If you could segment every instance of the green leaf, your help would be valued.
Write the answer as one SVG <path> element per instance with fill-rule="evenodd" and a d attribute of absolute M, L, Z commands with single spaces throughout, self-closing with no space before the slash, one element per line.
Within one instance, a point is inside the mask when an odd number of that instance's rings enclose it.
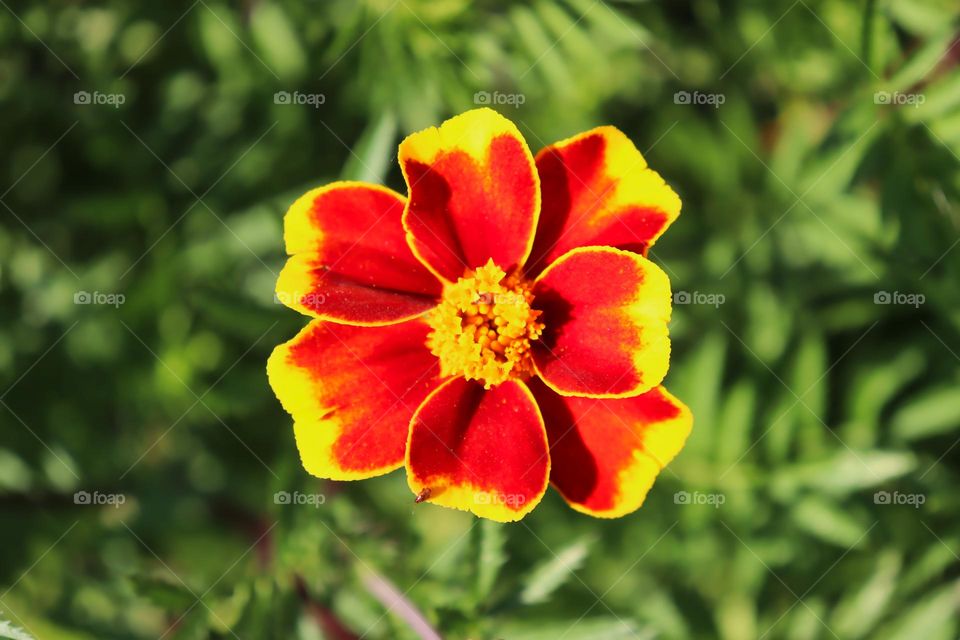
<path fill-rule="evenodd" d="M 883 640 L 911 640 L 932 638 L 937 639 L 955 637 L 958 615 L 960 611 L 960 591 L 958 583 L 954 582 L 946 585 L 918 599 L 915 605 L 899 615 L 890 625 L 887 633 L 882 633 L 877 636 Z"/>
<path fill-rule="evenodd" d="M 828 367 L 828 358 L 827 349 L 823 336 L 814 331 L 808 331 L 802 336 L 796 352 L 791 378 L 791 387 L 800 397 L 798 415 L 801 421 L 817 425 L 825 418 L 827 390 L 829 381 L 827 377 Z"/>
<path fill-rule="evenodd" d="M 663 590 L 652 590 L 637 605 L 637 617 L 662 633 L 663 637 L 672 638 L 690 637 L 689 622 L 685 619 L 681 605 L 669 593 Z"/>
<path fill-rule="evenodd" d="M 756 603 L 753 598 L 739 590 L 731 590 L 721 598 L 720 602 L 716 604 L 715 616 L 718 626 L 721 631 L 721 637 L 728 638 L 742 637 L 747 638 L 757 637 Z"/>
<path fill-rule="evenodd" d="M 960 562 L 956 556 L 960 551 L 960 536 L 943 537 L 938 541 L 932 536 L 924 542 L 929 545 L 918 558 L 908 565 L 898 585 L 904 595 L 910 595 L 934 581 L 938 580 L 948 568 Z M 929 535 L 928 531 L 923 532 Z"/>
<path fill-rule="evenodd" d="M 238 25 L 229 11 L 217 4 L 202 8 L 203 10 L 197 13 L 200 38 L 207 55 L 216 66 L 225 71 L 235 67 L 242 47 L 241 43 L 230 32 L 236 32 Z"/>
<path fill-rule="evenodd" d="M 696 453 L 701 458 L 712 458 L 715 433 L 711 426 L 716 424 L 722 392 L 722 382 L 728 343 L 725 337 L 717 333 L 713 332 L 699 340 L 693 351 L 684 358 L 684 366 L 679 368 L 680 372 L 675 389 L 679 397 L 683 399 L 691 409 L 695 418 L 695 426 L 686 446 L 687 452 Z"/>
<path fill-rule="evenodd" d="M 862 429 L 870 432 L 843 438 L 852 446 L 868 447 L 874 445 L 878 437 L 876 426 L 885 407 L 902 388 L 923 371 L 925 360 L 921 351 L 915 348 L 899 350 L 893 357 L 858 371 L 849 393 L 850 415 L 860 424 L 865 425 Z"/>
<path fill-rule="evenodd" d="M 936 6 L 936 2 L 919 2 L 915 0 L 887 0 L 884 4 L 885 9 L 897 23 L 912 33 L 923 36 L 928 36 L 943 32 L 944 26 L 950 22 L 944 10 L 945 6 Z"/>
<path fill-rule="evenodd" d="M 812 462 L 806 462 L 782 468 L 773 474 L 771 482 L 784 495 L 793 495 L 801 489 L 808 488 L 815 489 L 823 493 L 838 496 L 843 496 L 853 492 L 881 485 L 891 480 L 908 474 L 916 468 L 917 463 L 915 455 L 908 453 L 877 451 L 858 452 L 844 449 L 823 460 Z"/>
<path fill-rule="evenodd" d="M 477 598 L 481 603 L 488 598 L 493 588 L 500 570 L 507 560 L 505 549 L 507 530 L 502 524 L 484 519 L 479 526 L 480 543 L 477 564 Z"/>
<path fill-rule="evenodd" d="M 533 11 L 515 4 L 511 14 L 519 40 L 527 51 L 527 57 L 518 60 L 518 76 L 533 73 L 543 76 L 549 88 L 561 95 L 569 93 L 576 83 L 563 57 L 554 45 L 556 41 L 545 30 Z"/>
<path fill-rule="evenodd" d="M 524 622 L 515 622 L 498 627 L 496 637 L 512 640 L 556 640 L 561 637 L 566 640 L 652 640 L 658 635 L 650 629 L 641 630 L 632 620 L 609 617 L 597 617 L 578 620 L 574 619 L 560 621 L 554 620 L 543 620 Z"/>
<path fill-rule="evenodd" d="M 164 575 L 136 575 L 131 577 L 135 590 L 140 596 L 167 611 L 185 611 L 196 603 L 197 598 L 183 585 Z"/>
<path fill-rule="evenodd" d="M 12 624 L 6 621 L 0 620 L 0 638 L 6 638 L 10 640 L 35 640 L 35 638 L 21 629 L 12 625 Z"/>
<path fill-rule="evenodd" d="M 751 287 L 746 302 L 750 318 L 748 329 L 741 338 L 746 344 L 750 354 L 769 366 L 782 354 L 790 338 L 793 319 L 783 304 L 782 295 L 771 286 L 764 285 Z"/>
<path fill-rule="evenodd" d="M 0 448 L 0 491 L 22 492 L 29 488 L 32 483 L 32 473 L 30 469 L 19 456 L 7 449 Z"/>
<path fill-rule="evenodd" d="M 766 419 L 763 423 L 763 437 L 761 441 L 775 463 L 787 460 L 795 434 L 799 412 L 806 411 L 789 391 L 783 389 L 778 395 L 778 400 L 771 404 L 771 409 L 766 412 Z"/>
<path fill-rule="evenodd" d="M 929 389 L 914 397 L 894 414 L 891 420 L 892 433 L 898 438 L 905 441 L 911 441 L 952 432 L 960 428 L 960 404 L 956 386 Z"/>
<path fill-rule="evenodd" d="M 952 74 L 940 81 L 925 87 L 916 94 L 918 102 L 915 106 L 909 104 L 904 107 L 904 114 L 906 119 L 911 122 L 925 121 L 932 122 L 955 111 L 960 104 L 960 74 Z"/>
<path fill-rule="evenodd" d="M 263 60 L 251 62 L 250 64 L 263 64 L 270 72 L 284 78 L 290 78 L 302 76 L 307 67 L 305 54 L 297 34 L 284 11 L 278 3 L 259 3 L 255 6 L 250 22 L 250 28 L 258 49 L 262 54 Z"/>
<path fill-rule="evenodd" d="M 808 497 L 800 501 L 794 508 L 791 514 L 793 521 L 803 530 L 824 541 L 845 549 L 858 548 L 867 543 L 869 539 L 867 532 L 870 526 L 865 526 L 847 512 L 834 503 L 823 498 L 815 497 Z"/>
<path fill-rule="evenodd" d="M 897 587 L 897 580 L 901 566 L 901 555 L 897 552 L 888 550 L 876 559 L 875 570 L 866 582 L 855 591 L 845 596 L 833 611 L 830 627 L 834 629 L 840 637 L 852 640 L 866 636 L 889 610 L 889 604 Z"/>
<path fill-rule="evenodd" d="M 882 127 L 877 126 L 864 129 L 860 127 L 845 134 L 842 139 L 836 141 L 828 148 L 820 149 L 805 168 L 798 193 L 805 201 L 812 206 L 817 215 L 822 215 L 812 202 L 827 200 L 846 191 L 875 138 L 882 132 Z M 797 208 L 809 212 L 803 204 L 799 204 Z"/>
<path fill-rule="evenodd" d="M 788 184 L 795 184 L 799 177 L 803 162 L 821 140 L 823 135 L 821 122 L 822 116 L 808 104 L 791 104 L 781 118 L 785 129 L 778 138 L 769 163 L 772 172 Z"/>
<path fill-rule="evenodd" d="M 341 173 L 341 180 L 353 180 L 378 184 L 383 184 L 388 170 L 395 161 L 395 146 L 397 130 L 397 123 L 396 118 L 391 111 L 384 111 L 369 124 L 354 147 Z"/>
<path fill-rule="evenodd" d="M 725 467 L 736 461 L 749 446 L 749 437 L 753 427 L 757 388 L 749 381 L 744 379 L 737 382 L 728 393 L 718 424 L 718 439 L 716 457 L 718 463 Z"/>
<path fill-rule="evenodd" d="M 524 587 L 520 595 L 520 601 L 524 604 L 533 604 L 545 602 L 555 590 L 574 577 L 574 572 L 580 568 L 590 553 L 590 544 L 585 540 L 580 540 L 564 548 L 558 553 L 534 569 L 524 581 Z"/>
<path fill-rule="evenodd" d="M 600 6 L 593 5 L 591 0 L 569 0 L 577 15 L 582 17 L 583 21 L 588 23 L 595 32 L 599 42 L 644 49 L 652 47 L 656 42 L 656 36 L 649 30 L 621 11 L 612 10 L 608 5 Z"/>
<path fill-rule="evenodd" d="M 782 636 L 776 636 L 771 633 L 766 636 L 790 638 L 790 640 L 816 640 L 822 637 L 824 631 L 823 620 L 825 616 L 826 605 L 820 597 L 812 596 L 805 597 L 802 606 L 798 605 L 792 610 L 789 624 L 784 626 Z M 784 623 L 778 623 L 775 627 Z"/>
<path fill-rule="evenodd" d="M 925 78 L 932 68 L 936 66 L 951 43 L 954 37 L 952 30 L 940 31 L 939 35 L 928 40 L 910 59 L 882 88 L 888 91 L 905 91 Z"/>

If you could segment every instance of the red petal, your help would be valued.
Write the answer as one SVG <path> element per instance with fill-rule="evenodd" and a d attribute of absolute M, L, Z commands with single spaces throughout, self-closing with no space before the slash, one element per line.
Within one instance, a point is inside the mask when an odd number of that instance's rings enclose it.
<path fill-rule="evenodd" d="M 284 217 L 286 250 L 292 255 L 280 275 L 277 285 L 277 298 L 292 308 L 314 317 L 355 325 L 383 325 L 402 321 L 420 315 L 434 306 L 442 290 L 441 282 L 422 266 L 409 250 L 401 222 L 405 199 L 397 193 L 383 187 L 352 182 L 338 182 L 309 192 L 295 202 Z"/>
<path fill-rule="evenodd" d="M 314 320 L 292 340 L 277 347 L 267 363 L 270 384 L 286 410 L 293 416 L 296 440 L 305 469 L 318 477 L 342 480 L 367 478 L 394 470 L 403 464 L 409 420 L 418 406 L 440 383 L 438 361 L 424 346 L 429 327 L 418 319 L 383 327 L 356 327 Z"/>
<path fill-rule="evenodd" d="M 658 174 L 647 167 L 646 161 L 630 140 L 615 127 L 605 126 L 578 135 L 541 150 L 536 159 L 543 197 L 542 210 L 534 248 L 527 266 L 528 274 L 535 275 L 556 259 L 571 249 L 583 246 L 611 246 L 635 251 L 646 255 L 648 249 L 679 214 L 681 204 L 677 195 Z"/>
<path fill-rule="evenodd" d="M 670 344 L 667 327 L 671 312 L 670 281 L 660 268 L 639 254 L 607 247 L 585 247 L 573 250 L 550 265 L 534 283 L 534 305 L 544 313 L 541 318 L 545 328 L 541 339 L 533 343 L 533 358 L 537 371 L 546 384 L 561 394 L 597 397 L 629 397 L 643 392 L 662 382 L 669 365 Z"/>
<path fill-rule="evenodd" d="M 411 248 L 431 270 L 447 280 L 456 281 L 468 269 L 482 266 L 490 259 L 506 270 L 523 264 L 531 249 L 540 205 L 539 181 L 531 153 L 515 125 L 491 109 L 476 109 L 444 122 L 439 128 L 433 127 L 407 137 L 400 146 L 399 159 L 410 193 L 408 205 L 403 218 Z"/>
<path fill-rule="evenodd" d="M 659 473 L 681 450 L 692 428 L 692 416 L 689 410 L 662 387 L 656 387 L 642 395 L 625 399 L 597 399 L 560 396 L 538 381 L 532 381 L 531 388 L 543 413 L 549 439 L 552 463 L 551 483 L 574 509 L 598 517 L 619 517 L 632 512 L 640 507 Z"/>
<path fill-rule="evenodd" d="M 481 384 L 454 377 L 434 391 L 418 410 L 411 422 L 406 461 L 408 483 L 413 492 L 433 503 L 468 511 L 480 516 L 503 522 L 517 520 L 533 509 L 543 496 L 548 480 L 550 464 L 543 421 L 530 391 L 521 382 L 509 381 L 485 391 Z"/>

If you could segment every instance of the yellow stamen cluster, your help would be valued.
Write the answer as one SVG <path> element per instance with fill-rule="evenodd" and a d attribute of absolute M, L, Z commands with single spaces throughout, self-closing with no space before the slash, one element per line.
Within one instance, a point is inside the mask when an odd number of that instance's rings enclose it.
<path fill-rule="evenodd" d="M 433 330 L 428 338 L 428 346 L 439 359 L 443 376 L 460 375 L 466 378 L 482 381 L 486 389 L 512 378 L 524 379 L 533 373 L 530 352 L 530 342 L 539 338 L 545 325 L 538 321 L 541 312 L 532 308 L 533 296 L 529 284 L 515 274 L 508 275 L 491 260 L 485 265 L 468 273 L 456 282 L 445 287 L 442 302 L 425 318 Z"/>

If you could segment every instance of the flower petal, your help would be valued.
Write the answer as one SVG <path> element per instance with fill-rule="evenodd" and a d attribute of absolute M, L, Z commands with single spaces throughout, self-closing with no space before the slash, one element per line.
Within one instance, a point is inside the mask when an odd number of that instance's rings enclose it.
<path fill-rule="evenodd" d="M 419 319 L 383 327 L 357 327 L 315 320 L 290 341 L 277 347 L 270 357 L 267 368 L 271 386 L 284 407 L 293 417 L 296 440 L 304 467 L 315 476 L 339 480 L 362 479 L 386 473 L 400 467 L 403 463 L 409 420 L 418 406 L 440 383 L 438 361 L 426 348 L 425 342 L 429 327 Z"/>
<path fill-rule="evenodd" d="M 540 340 L 532 343 L 534 364 L 543 381 L 560 394 L 596 397 L 629 397 L 646 391 L 662 381 L 669 366 L 670 343 L 667 326 L 671 313 L 670 281 L 660 268 L 639 254 L 608 247 L 584 247 L 570 251 L 549 266 L 537 279 L 534 286 L 534 306 L 543 312 L 541 318 L 545 328 Z"/>
<path fill-rule="evenodd" d="M 598 399 L 560 396 L 538 381 L 532 381 L 530 387 L 543 414 L 548 434 L 552 462 L 551 482 L 573 509 L 596 517 L 613 518 L 631 513 L 640 507 L 659 473 L 681 450 L 692 428 L 693 418 L 690 410 L 660 385 L 639 396 L 623 399 Z"/>
<path fill-rule="evenodd" d="M 543 196 L 542 212 L 533 251 L 527 265 L 527 273 L 532 276 L 571 249 L 583 246 L 611 246 L 646 254 L 649 248 L 679 215 L 681 204 L 678 196 L 657 173 L 648 168 L 646 161 L 626 135 L 613 126 L 603 126 L 559 142 L 540 151 L 536 158 Z"/>
<path fill-rule="evenodd" d="M 540 207 L 539 181 L 532 155 L 515 125 L 494 111 L 485 108 L 469 111 L 444 122 L 439 128 L 433 127 L 409 136 L 399 146 L 399 161 L 410 193 L 403 219 L 411 249 L 435 273 L 449 281 L 456 281 L 466 270 L 482 266 L 490 259 L 506 270 L 522 265 L 531 250 Z"/>
<path fill-rule="evenodd" d="M 369 326 L 395 323 L 420 315 L 434 306 L 443 286 L 413 255 L 407 246 L 401 220 L 405 199 L 388 188 L 356 182 L 337 182 L 306 193 L 291 206 L 284 219 L 286 249 L 291 256 L 281 273 L 276 286 L 277 299 L 294 309 L 311 316 L 343 323 Z"/>
<path fill-rule="evenodd" d="M 481 384 L 454 377 L 434 391 L 419 408 L 411 421 L 406 462 L 408 484 L 415 494 L 432 503 L 469 511 L 479 516 L 503 522 L 519 520 L 540 502 L 548 482 L 550 463 L 542 417 L 528 388 L 520 382 L 509 381 L 486 390 Z"/>

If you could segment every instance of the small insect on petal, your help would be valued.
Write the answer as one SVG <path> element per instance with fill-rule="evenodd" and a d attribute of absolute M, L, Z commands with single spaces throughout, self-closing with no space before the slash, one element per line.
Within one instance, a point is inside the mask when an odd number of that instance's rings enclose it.
<path fill-rule="evenodd" d="M 421 503 L 429 499 L 432 492 L 430 488 L 423 488 L 415 498 L 415 504 Z"/>

